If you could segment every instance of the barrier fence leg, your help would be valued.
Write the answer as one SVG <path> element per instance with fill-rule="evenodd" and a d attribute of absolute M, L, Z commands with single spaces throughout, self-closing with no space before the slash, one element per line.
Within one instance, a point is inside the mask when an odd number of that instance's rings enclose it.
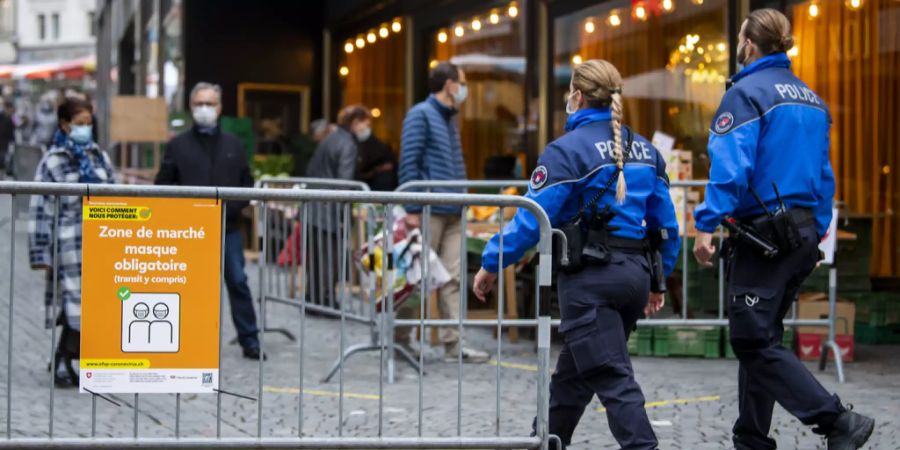
<path fill-rule="evenodd" d="M 842 355 L 839 347 L 836 342 L 836 331 L 835 327 L 836 315 L 837 287 L 837 269 L 833 264 L 829 269 L 829 329 L 828 340 L 822 346 L 820 354 L 819 370 L 824 371 L 826 367 L 829 350 L 834 355 L 834 359 L 836 371 L 836 376 L 839 383 L 843 384 L 845 380 L 843 369 Z"/>
<path fill-rule="evenodd" d="M 53 439 L 54 431 L 54 426 L 55 380 L 57 368 L 55 352 L 56 338 L 57 305 L 59 301 L 59 234 L 60 196 L 54 196 L 54 213 L 51 244 L 52 246 L 52 264 L 51 268 L 52 272 L 53 291 L 51 309 L 51 319 L 50 369 L 49 422 L 49 437 Z M 65 314 L 64 304 L 61 309 L 63 314 Z"/>
<path fill-rule="evenodd" d="M 222 349 L 224 337 L 225 311 L 224 305 L 225 301 L 226 289 L 224 273 L 225 247 L 226 238 L 225 235 L 227 208 L 227 202 L 223 201 L 221 209 L 220 250 L 220 310 L 219 333 L 219 344 L 218 348 L 219 354 L 219 364 L 218 387 L 216 394 L 216 439 L 221 438 L 222 406 L 222 399 L 223 377 L 224 373 L 223 366 Z"/>
<path fill-rule="evenodd" d="M 10 195 L 10 218 L 9 273 L 9 278 L 8 314 L 7 319 L 8 323 L 7 334 L 7 369 L 6 392 L 6 435 L 7 439 L 11 439 L 12 386 L 13 344 L 14 293 L 14 282 L 15 254 L 16 194 Z"/>
<path fill-rule="evenodd" d="M 538 321 L 538 366 L 537 381 L 538 385 L 537 400 L 537 420 L 536 433 L 541 439 L 541 450 L 547 450 L 549 442 L 549 383 L 550 361 L 550 324 L 551 320 L 550 316 L 541 316 Z"/>

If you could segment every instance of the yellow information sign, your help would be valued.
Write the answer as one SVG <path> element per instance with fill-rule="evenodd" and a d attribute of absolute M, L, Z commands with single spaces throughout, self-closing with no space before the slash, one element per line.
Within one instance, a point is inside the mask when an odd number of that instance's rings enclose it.
<path fill-rule="evenodd" d="M 81 391 L 100 393 L 194 393 L 213 392 L 218 388 L 220 307 L 221 207 L 217 200 L 195 199 L 128 198 L 98 197 L 83 201 L 82 320 L 80 374 Z"/>

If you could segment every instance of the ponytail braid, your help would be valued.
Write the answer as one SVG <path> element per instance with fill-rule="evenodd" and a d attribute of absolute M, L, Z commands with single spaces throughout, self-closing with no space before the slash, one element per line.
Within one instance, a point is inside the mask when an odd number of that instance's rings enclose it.
<path fill-rule="evenodd" d="M 622 98 L 618 88 L 612 90 L 611 99 L 611 125 L 614 138 L 615 149 L 614 155 L 618 172 L 618 178 L 616 186 L 616 200 L 620 205 L 624 202 L 627 192 L 627 188 L 624 175 L 625 149 L 623 148 L 622 133 L 623 107 Z"/>

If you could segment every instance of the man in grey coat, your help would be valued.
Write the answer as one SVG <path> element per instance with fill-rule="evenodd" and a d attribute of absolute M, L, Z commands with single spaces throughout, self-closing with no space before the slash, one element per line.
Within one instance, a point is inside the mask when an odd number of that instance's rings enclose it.
<path fill-rule="evenodd" d="M 334 308 L 338 305 L 334 298 L 334 287 L 340 275 L 339 270 L 340 253 L 339 238 L 343 216 L 335 203 L 311 204 L 307 218 L 311 226 L 309 248 L 305 255 L 311 266 L 311 270 L 307 293 L 310 302 L 321 306 Z M 307 168 L 307 177 L 346 180 L 356 180 L 359 142 L 367 140 L 371 134 L 371 112 L 363 105 L 352 105 L 344 108 L 338 115 L 338 127 L 319 143 Z"/>

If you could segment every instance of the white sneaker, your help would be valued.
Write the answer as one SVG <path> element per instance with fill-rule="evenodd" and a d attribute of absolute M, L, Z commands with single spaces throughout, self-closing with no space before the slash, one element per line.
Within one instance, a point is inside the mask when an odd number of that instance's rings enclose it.
<path fill-rule="evenodd" d="M 486 352 L 470 348 L 462 347 L 457 343 L 452 344 L 447 344 L 445 347 L 445 361 L 450 362 L 457 362 L 461 353 L 463 363 L 471 363 L 476 364 L 487 363 L 490 359 L 490 354 Z"/>

